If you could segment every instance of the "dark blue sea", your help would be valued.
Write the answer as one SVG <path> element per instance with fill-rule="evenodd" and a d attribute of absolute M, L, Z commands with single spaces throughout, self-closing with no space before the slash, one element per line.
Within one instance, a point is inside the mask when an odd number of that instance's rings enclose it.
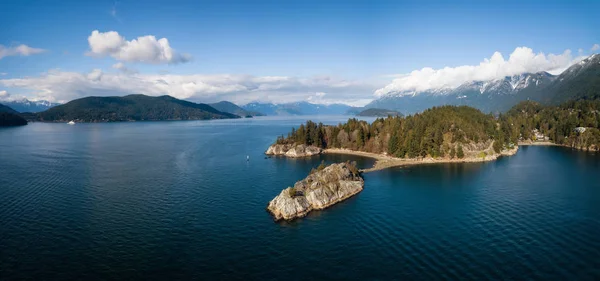
<path fill-rule="evenodd" d="M 522 147 L 516 155 L 493 162 L 468 164 L 438 164 L 389 169 L 365 174 L 364 192 L 327 210 L 312 213 L 304 219 L 276 224 L 265 210 L 268 202 L 284 188 L 303 178 L 324 159 L 328 163 L 355 159 L 362 168 L 372 165 L 373 159 L 344 156 L 325 156 L 306 159 L 265 158 L 263 153 L 276 137 L 305 121 L 300 118 L 255 118 L 236 120 L 78 124 L 74 125 L 35 123 L 22 127 L 0 129 L 0 280 L 352 280 L 600 280 L 600 155 L 558 147 Z M 335 125 L 344 118 L 320 117 L 313 120 Z"/>

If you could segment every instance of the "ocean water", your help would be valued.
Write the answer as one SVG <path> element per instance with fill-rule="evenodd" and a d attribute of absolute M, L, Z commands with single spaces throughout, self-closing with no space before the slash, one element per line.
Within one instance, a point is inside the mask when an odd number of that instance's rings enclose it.
<path fill-rule="evenodd" d="M 329 209 L 312 213 L 304 219 L 276 224 L 265 209 L 268 202 L 284 188 L 303 178 L 321 161 L 332 162 L 352 160 L 364 168 L 373 164 L 373 159 L 335 155 L 305 159 L 265 158 L 263 153 L 274 139 L 302 122 L 304 118 L 255 118 L 238 120 L 80 124 L 75 125 L 35 123 L 19 128 L 0 129 L 0 280 L 173 280 L 182 279 L 219 280 L 318 280 L 335 279 L 380 280 L 398 279 L 447 280 L 527 279 L 532 280 L 600 280 L 600 155 L 556 147 L 524 147 L 514 156 L 487 163 L 427 165 L 384 170 L 365 174 L 365 190 L 356 196 Z M 334 125 L 345 118 L 319 117 L 315 120 Z"/>

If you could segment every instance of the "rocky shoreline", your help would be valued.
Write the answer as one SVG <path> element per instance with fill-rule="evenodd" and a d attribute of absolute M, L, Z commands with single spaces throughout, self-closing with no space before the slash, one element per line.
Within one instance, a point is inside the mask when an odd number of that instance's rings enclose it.
<path fill-rule="evenodd" d="M 324 151 L 320 148 L 315 146 L 300 145 L 284 144 L 274 144 L 269 147 L 265 153 L 267 155 L 283 156 L 293 158 L 309 157 L 315 155 L 320 154 Z"/>
<path fill-rule="evenodd" d="M 364 185 L 364 181 L 355 165 L 347 162 L 345 163 L 333 164 L 326 167 L 320 167 L 320 170 L 314 170 L 304 179 L 295 183 L 294 187 L 289 187 L 281 191 L 281 193 L 268 203 L 267 209 L 273 216 L 275 220 L 291 220 L 303 217 L 313 210 L 319 210 L 327 208 L 337 203 L 349 198 L 363 190 Z"/>

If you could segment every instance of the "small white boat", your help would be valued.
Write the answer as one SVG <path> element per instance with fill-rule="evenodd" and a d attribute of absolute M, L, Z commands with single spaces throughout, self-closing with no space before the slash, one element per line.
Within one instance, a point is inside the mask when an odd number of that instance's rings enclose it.
<path fill-rule="evenodd" d="M 66 124 L 71 125 L 75 125 L 75 122 L 74 121 L 70 121 Z"/>

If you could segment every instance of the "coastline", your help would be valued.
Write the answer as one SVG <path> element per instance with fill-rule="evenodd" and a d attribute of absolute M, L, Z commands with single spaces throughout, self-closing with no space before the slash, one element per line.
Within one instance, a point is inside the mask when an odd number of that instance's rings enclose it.
<path fill-rule="evenodd" d="M 332 149 L 326 149 L 322 152 L 325 154 L 342 154 L 359 156 L 372 158 L 377 160 L 376 161 L 372 168 L 361 169 L 361 172 L 365 173 L 393 167 L 426 164 L 449 163 L 465 163 L 484 162 L 496 160 L 498 158 L 504 156 L 513 156 L 518 150 L 518 146 L 510 150 L 503 151 L 499 154 L 488 155 L 484 157 L 467 157 L 460 159 L 450 159 L 446 158 L 436 159 L 429 157 L 420 159 L 418 158 L 399 158 L 380 154 L 336 148 Z"/>
<path fill-rule="evenodd" d="M 545 142 L 520 142 L 519 141 L 518 146 L 563 146 L 565 145 L 561 145 L 553 143 L 548 141 L 543 141 Z"/>
<path fill-rule="evenodd" d="M 518 145 L 521 146 L 557 146 L 567 148 L 569 148 L 582 151 L 591 152 L 600 151 L 600 149 L 597 149 L 593 147 L 590 150 L 585 147 L 571 146 L 563 144 L 558 144 L 550 142 L 519 142 Z"/>

